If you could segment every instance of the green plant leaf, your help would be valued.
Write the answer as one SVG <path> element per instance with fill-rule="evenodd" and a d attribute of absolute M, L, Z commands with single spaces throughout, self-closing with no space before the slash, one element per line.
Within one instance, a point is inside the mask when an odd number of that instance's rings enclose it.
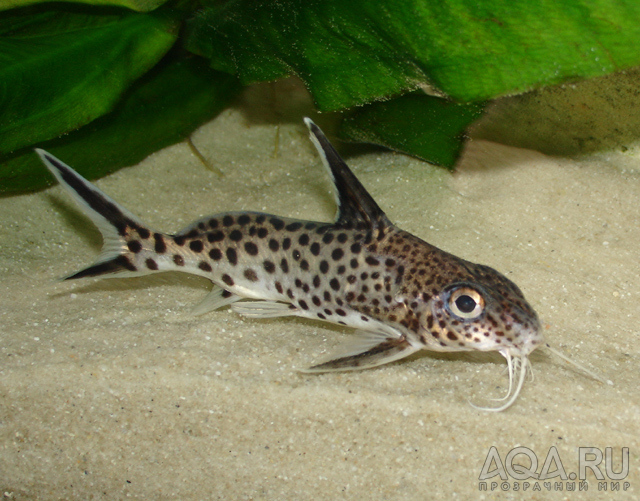
<path fill-rule="evenodd" d="M 163 62 L 134 86 L 113 112 L 62 138 L 37 145 L 56 155 L 86 177 L 92 179 L 105 175 L 122 167 L 138 163 L 149 154 L 162 148 L 181 141 L 190 135 L 193 130 L 219 113 L 239 91 L 241 87 L 236 77 L 210 69 L 203 58 L 181 57 Z M 9 158 L 0 159 L 0 192 L 11 193 L 41 188 L 51 184 L 53 180 L 30 147 Z"/>
<path fill-rule="evenodd" d="M 175 42 L 179 25 L 177 21 L 161 14 L 109 13 L 92 13 L 66 6 L 56 6 L 51 8 L 25 9 L 0 14 L 0 141 L 0 155 L 7 154 L 20 148 L 53 138 L 79 128 L 111 110 L 123 93 L 132 83 L 156 64 Z"/>
<path fill-rule="evenodd" d="M 358 109 L 342 122 L 339 132 L 340 137 L 347 140 L 378 144 L 400 152 L 408 154 L 438 165 L 452 169 L 461 151 L 465 129 L 475 120 L 481 116 L 484 106 L 480 104 L 459 104 L 425 94 L 419 91 L 389 101 L 367 105 Z"/>
<path fill-rule="evenodd" d="M 128 8 L 135 11 L 142 12 L 149 12 L 164 4 L 168 0 L 67 0 L 68 2 L 98 6 L 116 6 Z M 24 7 L 36 4 L 52 2 L 57 2 L 58 0 L 27 0 L 0 0 L 0 11 Z"/>
<path fill-rule="evenodd" d="M 274 79 L 290 74 L 298 75 L 308 86 L 320 110 L 327 111 L 347 108 L 404 93 L 422 83 L 431 84 L 451 98 L 460 101 L 481 101 L 509 93 L 516 93 L 567 80 L 601 75 L 640 64 L 640 3 L 636 0 L 541 0 L 533 2 L 509 2 L 502 0 L 408 0 L 389 2 L 373 2 L 369 0 L 234 0 L 219 6 L 210 6 L 189 23 L 186 47 L 209 58 L 216 69 L 238 74 L 244 83 Z"/>

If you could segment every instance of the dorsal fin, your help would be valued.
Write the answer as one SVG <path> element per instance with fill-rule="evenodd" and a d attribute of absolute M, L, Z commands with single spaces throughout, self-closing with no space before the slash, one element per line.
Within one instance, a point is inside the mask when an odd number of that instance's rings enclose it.
<path fill-rule="evenodd" d="M 335 187 L 338 210 L 335 223 L 339 225 L 349 223 L 364 222 L 371 227 L 391 226 L 391 224 L 387 217 L 364 187 L 355 176 L 331 144 L 318 126 L 308 118 L 303 118 L 310 131 L 310 137 L 321 156 L 325 166 L 329 171 Z"/>

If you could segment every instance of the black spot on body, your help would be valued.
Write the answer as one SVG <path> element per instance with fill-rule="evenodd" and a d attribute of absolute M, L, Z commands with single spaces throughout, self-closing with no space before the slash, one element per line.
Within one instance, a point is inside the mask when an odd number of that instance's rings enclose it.
<path fill-rule="evenodd" d="M 311 244 L 310 249 L 311 253 L 315 256 L 318 256 L 320 252 L 320 246 L 318 242 L 313 242 L 315 243 Z"/>
<path fill-rule="evenodd" d="M 221 231 L 215 231 L 207 234 L 207 239 L 210 243 L 222 241 L 224 238 L 224 233 Z"/>
<path fill-rule="evenodd" d="M 241 231 L 236 229 L 237 230 L 233 230 L 229 235 L 229 237 L 232 241 L 236 242 L 240 241 L 243 237 L 243 235 Z"/>
<path fill-rule="evenodd" d="M 245 251 L 250 255 L 254 256 L 258 254 L 259 250 L 256 244 L 252 242 L 246 242 L 244 245 Z"/>
<path fill-rule="evenodd" d="M 184 263 L 184 259 L 181 255 L 175 254 L 173 257 L 173 259 L 174 263 L 178 266 L 184 266 L 185 262 Z"/>
<path fill-rule="evenodd" d="M 221 278 L 224 283 L 229 286 L 233 286 L 234 284 L 234 280 L 227 274 L 223 274 Z"/>
<path fill-rule="evenodd" d="M 246 268 L 243 273 L 245 278 L 250 281 L 254 282 L 258 281 L 258 277 L 256 273 L 253 269 L 249 268 Z"/>
<path fill-rule="evenodd" d="M 162 254 L 166 252 L 166 244 L 163 237 L 160 233 L 154 233 L 155 246 L 154 247 L 155 252 L 159 254 Z"/>
<path fill-rule="evenodd" d="M 325 274 L 327 273 L 329 269 L 329 265 L 327 261 L 326 260 L 322 260 L 320 263 L 320 264 L 319 268 L 322 273 Z"/>
<path fill-rule="evenodd" d="M 217 219 L 213 219 L 213 218 L 209 220 L 209 226 L 211 229 L 215 229 L 219 226 L 219 222 Z"/>
<path fill-rule="evenodd" d="M 338 242 L 343 243 L 344 243 L 347 241 L 348 237 L 346 233 L 340 233 L 337 238 Z"/>
<path fill-rule="evenodd" d="M 211 272 L 212 270 L 212 268 L 209 263 L 205 262 L 206 261 L 201 261 L 198 265 L 199 269 L 200 269 L 206 272 Z"/>
<path fill-rule="evenodd" d="M 334 237 L 335 236 L 331 233 L 326 233 L 323 237 L 322 239 L 323 243 L 328 244 L 329 244 L 333 241 Z"/>
<path fill-rule="evenodd" d="M 341 248 L 337 248 L 332 251 L 332 259 L 336 261 L 340 260 L 344 256 L 344 252 Z"/>
<path fill-rule="evenodd" d="M 305 271 L 308 271 L 309 269 L 309 265 L 308 261 L 303 259 L 300 263 L 300 268 Z"/>
<path fill-rule="evenodd" d="M 158 270 L 158 265 L 155 260 L 154 260 L 150 258 L 146 259 L 145 263 L 148 269 L 153 270 Z"/>
<path fill-rule="evenodd" d="M 281 219 L 273 217 L 273 218 L 270 219 L 270 222 L 275 229 L 277 230 L 281 230 L 283 229 L 285 225 L 283 221 Z"/>
<path fill-rule="evenodd" d="M 286 258 L 283 258 L 280 263 L 280 267 L 281 269 L 284 273 L 288 273 L 289 269 L 289 267 L 288 262 Z"/>
<path fill-rule="evenodd" d="M 263 238 L 265 238 L 268 234 L 268 230 L 265 228 L 259 228 L 257 232 L 258 237 L 262 239 Z"/>
<path fill-rule="evenodd" d="M 279 250 L 280 245 L 278 241 L 274 239 L 270 239 L 269 242 L 269 247 L 271 251 L 275 252 Z"/>
<path fill-rule="evenodd" d="M 249 215 L 243 214 L 238 217 L 238 224 L 243 226 L 247 224 L 251 221 L 251 219 Z"/>
<path fill-rule="evenodd" d="M 219 248 L 214 248 L 209 251 L 209 255 L 212 259 L 217 261 L 221 259 L 222 257 L 222 253 Z"/>
<path fill-rule="evenodd" d="M 336 278 L 332 278 L 329 283 L 331 288 L 336 291 L 337 291 L 340 289 L 340 285 L 338 280 Z"/>
<path fill-rule="evenodd" d="M 237 253 L 235 249 L 231 247 L 229 247 L 226 251 L 226 255 L 228 260 L 231 265 L 236 265 L 237 263 Z"/>
<path fill-rule="evenodd" d="M 309 308 L 309 306 L 307 304 L 304 300 L 299 300 L 298 303 L 300 307 L 304 310 L 308 310 Z"/>
<path fill-rule="evenodd" d="M 136 253 L 140 252 L 142 249 L 142 245 L 139 241 L 135 240 L 134 240 L 127 242 L 127 246 L 131 252 Z"/>
<path fill-rule="evenodd" d="M 285 229 L 288 231 L 296 231 L 302 228 L 303 224 L 299 222 L 294 222 L 285 226 Z"/>
<path fill-rule="evenodd" d="M 189 245 L 190 249 L 194 252 L 198 253 L 202 252 L 203 248 L 203 244 L 202 241 L 198 240 L 194 240 L 189 243 Z"/>
<path fill-rule="evenodd" d="M 234 220 L 233 216 L 229 215 L 225 215 L 222 220 L 222 222 L 223 226 L 228 227 L 233 225 L 234 224 Z"/>
<path fill-rule="evenodd" d="M 291 245 L 291 239 L 287 237 L 283 240 L 282 245 L 283 250 L 285 250 L 285 251 L 289 249 Z"/>
<path fill-rule="evenodd" d="M 305 233 L 304 233 L 299 237 L 298 242 L 301 246 L 305 246 L 308 245 L 310 238 L 309 240 L 309 235 Z"/>
<path fill-rule="evenodd" d="M 269 273 L 274 273 L 275 271 L 275 265 L 273 262 L 266 260 L 265 260 L 263 264 L 264 269 Z"/>

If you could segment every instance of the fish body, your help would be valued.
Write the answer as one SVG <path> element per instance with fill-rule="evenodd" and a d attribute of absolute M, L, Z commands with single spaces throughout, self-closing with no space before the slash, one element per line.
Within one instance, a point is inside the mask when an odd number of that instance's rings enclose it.
<path fill-rule="evenodd" d="M 313 367 L 308 371 L 351 370 L 372 367 L 400 359 L 422 349 L 437 351 L 498 351 L 508 360 L 511 392 L 513 373 L 520 369 L 519 383 L 515 392 L 504 406 L 490 410 L 502 410 L 515 401 L 523 382 L 530 352 L 543 343 L 538 317 L 516 285 L 494 269 L 458 258 L 394 226 L 350 170 L 317 126 L 306 118 L 311 136 L 335 184 L 338 213 L 333 223 L 305 221 L 255 212 L 230 212 L 213 215 L 197 221 L 173 236 L 151 229 L 61 161 L 41 150 L 37 150 L 45 164 L 102 232 L 105 245 L 96 263 L 67 278 L 133 276 L 175 270 L 206 277 L 214 283 L 214 289 L 196 309 L 198 315 L 230 304 L 237 313 L 256 318 L 295 316 L 317 319 L 356 328 L 359 335 L 332 359 Z"/>

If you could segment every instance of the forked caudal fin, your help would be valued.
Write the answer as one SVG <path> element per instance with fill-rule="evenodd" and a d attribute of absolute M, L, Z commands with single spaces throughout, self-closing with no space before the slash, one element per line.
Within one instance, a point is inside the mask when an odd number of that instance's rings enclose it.
<path fill-rule="evenodd" d="M 35 149 L 45 165 L 69 193 L 85 214 L 91 219 L 101 232 L 104 240 L 102 251 L 94 264 L 65 278 L 68 279 L 101 276 L 133 276 L 151 273 L 149 269 L 142 271 L 134 264 L 133 255 L 142 249 L 141 240 L 153 239 L 157 242 L 163 237 L 157 233 L 153 234 L 137 217 L 122 207 L 63 162 L 44 150 Z"/>
<path fill-rule="evenodd" d="M 338 205 L 338 211 L 336 219 L 336 224 L 364 222 L 370 227 L 387 226 L 391 225 L 387 217 L 364 187 L 351 171 L 317 125 L 308 118 L 304 118 L 305 123 L 309 129 L 311 140 L 316 147 L 326 167 L 330 174 L 335 187 L 336 201 Z"/>

